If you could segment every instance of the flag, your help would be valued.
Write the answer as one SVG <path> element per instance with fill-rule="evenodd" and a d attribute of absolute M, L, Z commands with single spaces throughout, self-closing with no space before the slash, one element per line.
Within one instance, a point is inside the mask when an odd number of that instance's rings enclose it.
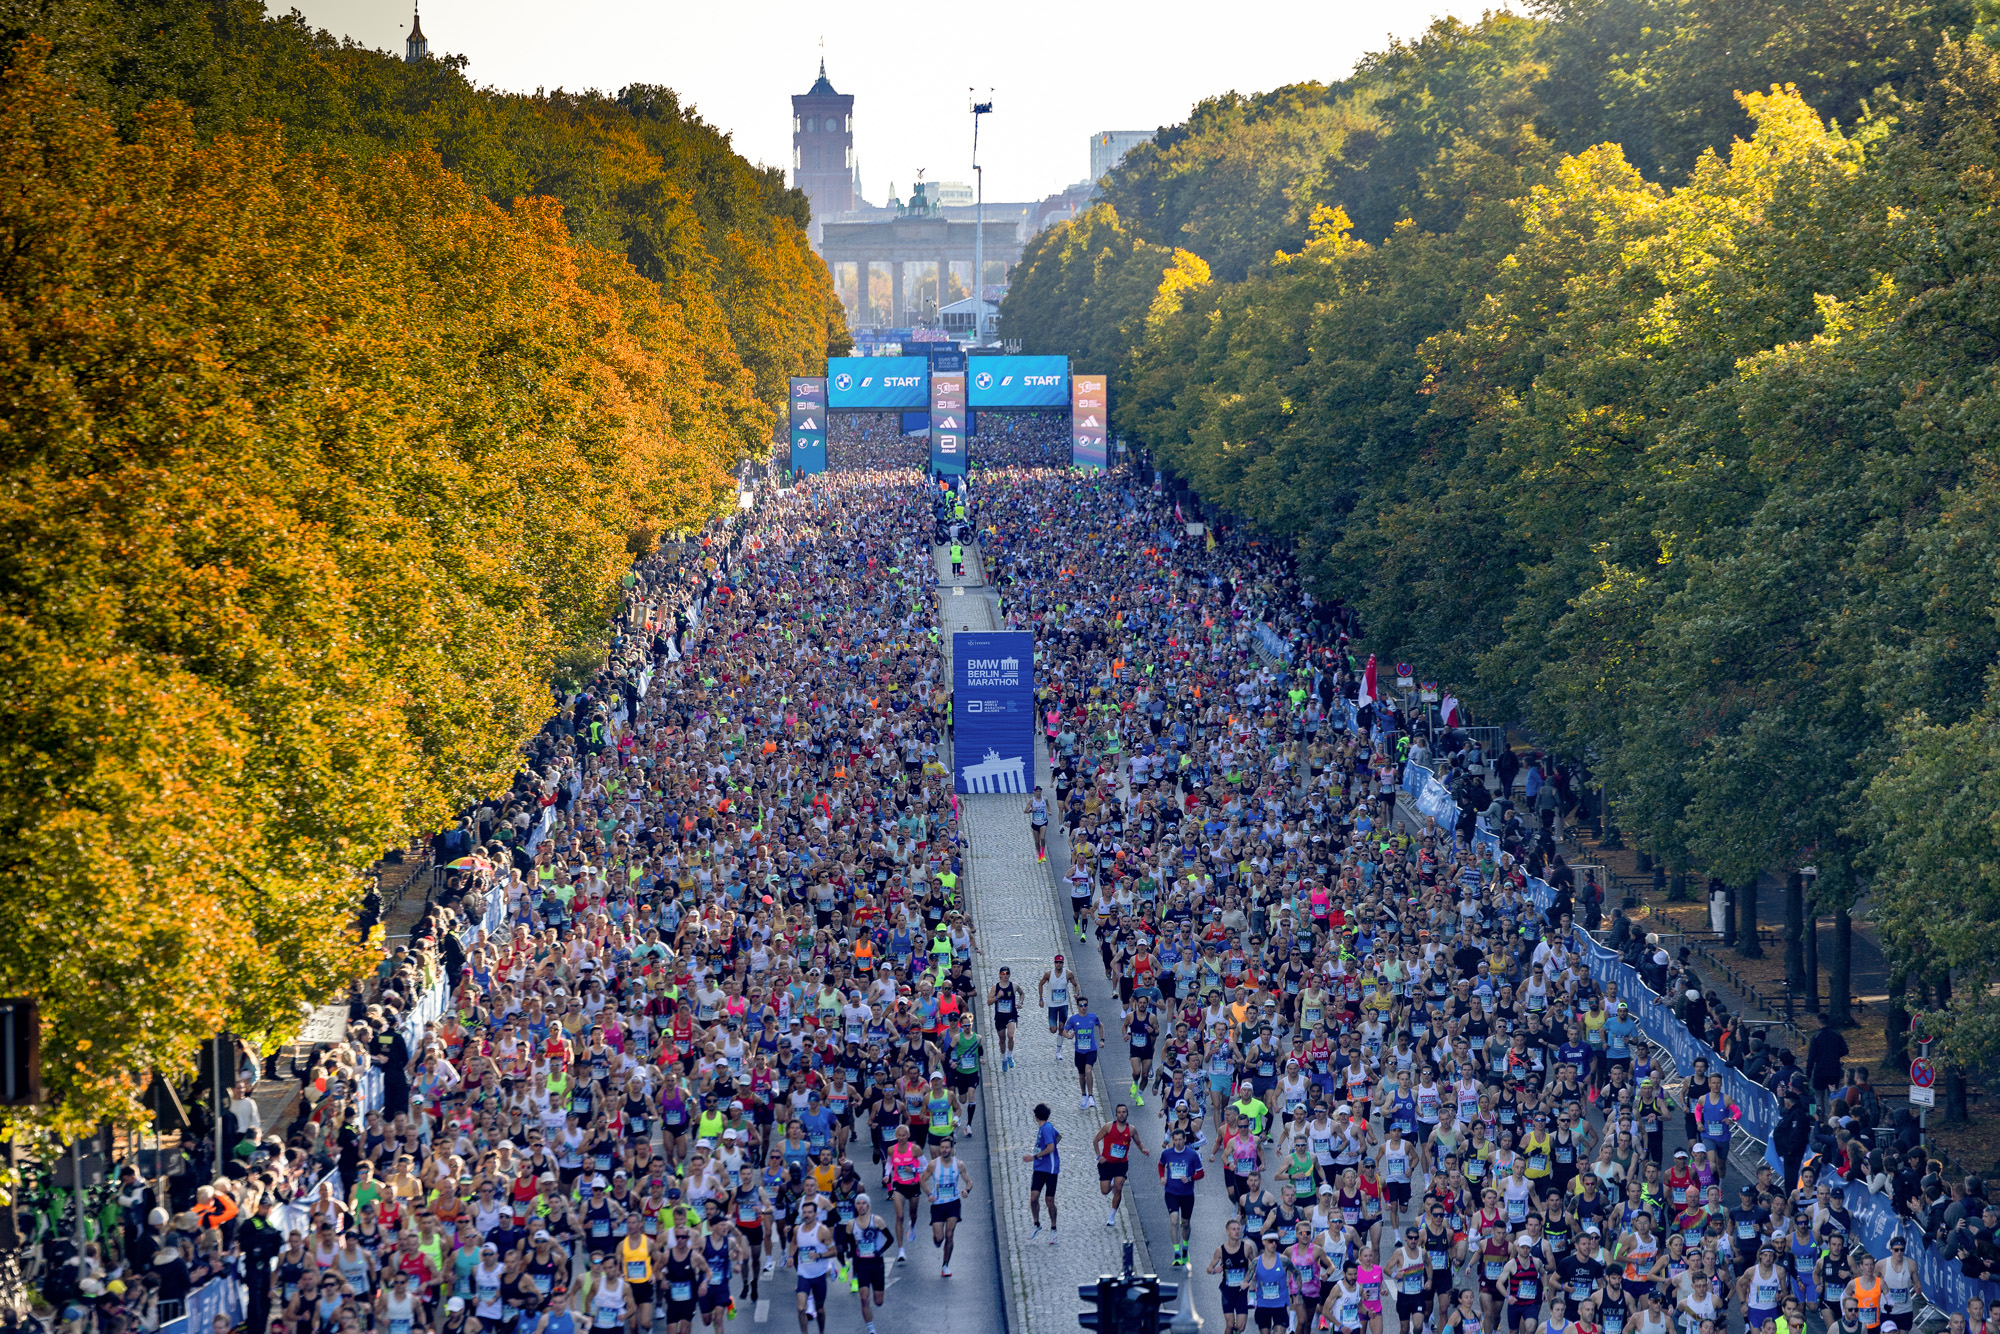
<path fill-rule="evenodd" d="M 1459 702 L 1454 695 L 1447 693 L 1442 696 L 1440 708 L 1440 718 L 1445 727 L 1457 727 L 1460 723 Z"/>
<path fill-rule="evenodd" d="M 1377 671 L 1375 655 L 1371 654 L 1368 659 L 1363 674 L 1356 700 L 1357 709 L 1371 705 L 1379 700 L 1377 685 Z"/>

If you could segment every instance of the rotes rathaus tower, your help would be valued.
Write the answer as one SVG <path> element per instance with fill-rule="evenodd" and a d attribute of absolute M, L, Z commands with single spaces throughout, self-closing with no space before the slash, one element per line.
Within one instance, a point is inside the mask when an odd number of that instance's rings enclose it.
<path fill-rule="evenodd" d="M 853 96 L 839 94 L 828 80 L 822 58 L 818 78 L 807 93 L 793 96 L 794 185 L 808 195 L 815 219 L 855 208 L 853 141 Z"/>

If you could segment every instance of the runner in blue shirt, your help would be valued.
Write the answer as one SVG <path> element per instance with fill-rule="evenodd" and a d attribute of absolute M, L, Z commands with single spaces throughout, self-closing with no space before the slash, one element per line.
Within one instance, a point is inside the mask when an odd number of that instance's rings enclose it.
<path fill-rule="evenodd" d="M 1101 1043 L 1102 1019 L 1089 1010 L 1089 999 L 1079 992 L 1074 999 L 1078 1012 L 1067 1021 L 1066 1030 L 1074 1039 L 1074 1058 L 1078 1076 L 1081 1099 L 1079 1109 L 1086 1109 L 1094 1105 L 1094 1086 L 1095 1068 Z"/>
<path fill-rule="evenodd" d="M 1040 1209 L 1045 1197 L 1049 1216 L 1049 1245 L 1057 1245 L 1057 1189 L 1060 1166 L 1059 1146 L 1062 1133 L 1051 1124 L 1052 1110 L 1044 1103 L 1037 1103 L 1032 1112 L 1037 1126 L 1035 1151 L 1022 1155 L 1022 1161 L 1032 1165 L 1030 1207 L 1034 1228 L 1030 1241 L 1040 1236 L 1042 1230 Z"/>
<path fill-rule="evenodd" d="M 1177 1126 L 1171 1133 L 1169 1146 L 1161 1152 L 1158 1162 L 1169 1216 L 1170 1235 L 1174 1245 L 1174 1266 L 1187 1265 L 1191 1223 L 1195 1202 L 1195 1183 L 1205 1175 L 1202 1160 L 1197 1151 L 1187 1145 L 1187 1129 Z"/>

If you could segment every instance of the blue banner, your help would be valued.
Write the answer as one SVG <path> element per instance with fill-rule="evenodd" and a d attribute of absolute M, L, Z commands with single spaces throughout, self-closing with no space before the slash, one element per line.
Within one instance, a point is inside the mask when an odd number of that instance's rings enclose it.
<path fill-rule="evenodd" d="M 931 471 L 937 476 L 962 476 L 967 472 L 967 458 L 964 401 L 966 377 L 964 373 L 938 371 L 931 376 Z"/>
<path fill-rule="evenodd" d="M 890 409 L 927 410 L 929 365 L 927 357 L 854 357 L 829 359 L 829 406 L 835 409 Z"/>
<path fill-rule="evenodd" d="M 1014 357 L 981 357 L 968 359 L 969 388 L 968 406 L 976 409 L 1000 407 L 1070 407 L 1070 383 L 1068 359 L 1062 356 Z"/>
<path fill-rule="evenodd" d="M 825 472 L 827 464 L 826 432 L 827 428 L 827 379 L 823 377 L 792 377 L 790 381 L 789 411 L 790 465 L 793 475 L 804 475 Z"/>
<path fill-rule="evenodd" d="M 1098 374 L 1077 374 L 1072 379 L 1072 467 L 1106 469 L 1108 460 L 1108 377 Z M 1282 656 L 1289 662 L 1290 653 L 1288 648 Z"/>
<path fill-rule="evenodd" d="M 1033 674 L 1033 634 L 1019 631 L 988 633 L 959 632 L 952 637 L 955 792 L 964 793 L 1027 793 L 1035 784 L 1035 710 Z"/>

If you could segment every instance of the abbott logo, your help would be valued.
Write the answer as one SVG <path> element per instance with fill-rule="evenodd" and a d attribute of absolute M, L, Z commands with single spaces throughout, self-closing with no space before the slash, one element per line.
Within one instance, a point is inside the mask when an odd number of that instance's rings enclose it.
<path fill-rule="evenodd" d="M 835 376 L 834 385 L 836 389 L 845 392 L 852 388 L 854 382 L 850 374 L 843 373 Z"/>

